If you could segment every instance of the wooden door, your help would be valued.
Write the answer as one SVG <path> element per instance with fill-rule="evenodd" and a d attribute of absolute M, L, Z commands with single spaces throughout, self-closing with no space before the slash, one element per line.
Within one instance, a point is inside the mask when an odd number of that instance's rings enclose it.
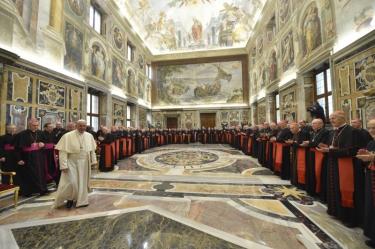
<path fill-rule="evenodd" d="M 209 128 L 213 128 L 216 127 L 216 113 L 201 113 L 200 115 L 201 127 Z"/>
<path fill-rule="evenodd" d="M 167 117 L 167 128 L 170 129 L 177 129 L 178 125 L 178 121 L 177 117 Z"/>

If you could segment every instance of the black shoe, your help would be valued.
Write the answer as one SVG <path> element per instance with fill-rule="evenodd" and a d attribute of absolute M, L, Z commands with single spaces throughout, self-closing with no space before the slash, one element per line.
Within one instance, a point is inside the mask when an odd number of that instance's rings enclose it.
<path fill-rule="evenodd" d="M 366 240 L 365 243 L 366 245 L 372 248 L 375 248 L 375 241 L 373 240 Z"/>
<path fill-rule="evenodd" d="M 68 200 L 66 204 L 66 208 L 70 209 L 71 207 L 72 209 L 73 204 L 73 200 Z"/>

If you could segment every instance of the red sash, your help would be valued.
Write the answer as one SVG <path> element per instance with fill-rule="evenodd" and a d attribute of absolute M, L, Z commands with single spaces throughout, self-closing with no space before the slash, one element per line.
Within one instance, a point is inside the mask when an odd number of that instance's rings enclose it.
<path fill-rule="evenodd" d="M 147 150 L 148 148 L 148 138 L 146 137 L 143 138 L 144 150 Z"/>
<path fill-rule="evenodd" d="M 276 151 L 274 167 L 274 171 L 277 172 L 281 172 L 282 165 L 283 159 L 283 147 L 291 146 L 288 144 L 278 143 L 277 141 L 276 146 Z"/>
<path fill-rule="evenodd" d="M 13 145 L 9 144 L 5 144 L 4 146 L 4 150 L 7 151 L 11 151 L 15 149 L 15 147 Z"/>
<path fill-rule="evenodd" d="M 352 157 L 347 157 L 343 158 L 338 158 L 339 181 L 341 197 L 341 204 L 343 207 L 352 208 L 354 207 L 354 202 L 353 198 L 354 190 L 354 168 L 353 161 Z"/>
<path fill-rule="evenodd" d="M 126 138 L 126 145 L 127 143 L 126 150 L 126 156 L 131 156 L 132 152 L 132 139 L 130 138 Z"/>
<path fill-rule="evenodd" d="M 119 158 L 120 147 L 119 144 L 119 139 L 117 139 L 116 138 L 115 143 L 116 149 L 115 147 L 116 151 L 116 160 L 120 159 Z"/>
<path fill-rule="evenodd" d="M 244 143 L 244 140 L 243 142 L 244 138 L 244 135 L 242 134 L 240 134 L 240 148 L 242 148 Z"/>
<path fill-rule="evenodd" d="M 305 179 L 306 169 L 306 149 L 302 147 L 298 147 L 297 150 L 297 182 L 300 184 L 304 184 L 306 183 Z"/>
<path fill-rule="evenodd" d="M 247 149 L 247 153 L 251 154 L 252 149 L 253 137 L 249 136 L 248 139 Z"/>
<path fill-rule="evenodd" d="M 283 147 L 282 143 L 276 143 L 275 150 L 276 150 L 275 155 L 274 171 L 277 172 L 281 172 L 282 159 L 283 159 L 282 157 Z"/>
<path fill-rule="evenodd" d="M 127 145 L 126 146 L 127 142 L 126 144 L 126 138 L 121 138 L 120 141 L 122 144 L 122 150 L 123 156 L 126 156 L 127 149 L 126 151 Z"/>
<path fill-rule="evenodd" d="M 31 146 L 27 147 L 25 147 L 22 149 L 24 153 L 25 152 L 29 152 L 36 151 L 40 149 L 38 143 L 32 143 Z"/>
<path fill-rule="evenodd" d="M 315 149 L 311 149 L 315 154 L 315 160 L 314 164 L 315 174 L 315 191 L 316 193 L 320 193 L 321 191 L 321 172 L 323 164 L 324 154 L 323 152 L 318 151 Z"/>
<path fill-rule="evenodd" d="M 107 168 L 111 168 L 112 166 L 112 148 L 113 148 L 112 144 L 105 144 L 101 145 L 104 147 L 104 159 L 105 157 L 104 163 L 104 167 Z"/>
<path fill-rule="evenodd" d="M 116 146 L 115 142 L 113 142 L 110 144 L 113 150 L 112 152 L 111 152 L 114 158 L 116 158 Z"/>

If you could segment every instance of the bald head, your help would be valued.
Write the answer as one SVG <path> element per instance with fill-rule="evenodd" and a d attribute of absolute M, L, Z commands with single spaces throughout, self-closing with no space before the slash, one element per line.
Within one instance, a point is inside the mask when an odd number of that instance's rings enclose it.
<path fill-rule="evenodd" d="M 294 134 L 297 134 L 299 131 L 299 127 L 298 123 L 294 122 L 293 122 L 289 124 L 290 131 Z"/>
<path fill-rule="evenodd" d="M 346 122 L 345 113 L 342 111 L 334 111 L 329 117 L 331 123 L 333 127 L 337 128 L 345 124 Z"/>
<path fill-rule="evenodd" d="M 375 139 L 375 118 L 373 119 L 372 119 L 368 122 L 367 127 L 368 130 L 371 136 Z"/>
<path fill-rule="evenodd" d="M 312 124 L 312 128 L 315 132 L 316 131 L 320 129 L 323 128 L 324 124 L 323 120 L 321 119 L 314 119 L 311 124 Z"/>

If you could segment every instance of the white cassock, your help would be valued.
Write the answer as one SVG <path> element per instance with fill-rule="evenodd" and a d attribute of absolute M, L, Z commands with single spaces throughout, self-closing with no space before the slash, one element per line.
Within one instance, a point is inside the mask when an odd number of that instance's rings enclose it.
<path fill-rule="evenodd" d="M 57 208 L 63 205 L 65 200 L 72 200 L 76 201 L 76 207 L 88 205 L 88 195 L 90 183 L 89 183 L 91 172 L 91 165 L 97 163 L 95 151 L 96 149 L 96 144 L 92 135 L 89 132 L 79 133 L 76 129 L 63 135 L 59 142 L 55 147 L 59 152 L 59 161 L 61 170 L 68 169 L 68 172 L 62 172 L 57 191 L 54 207 Z"/>

